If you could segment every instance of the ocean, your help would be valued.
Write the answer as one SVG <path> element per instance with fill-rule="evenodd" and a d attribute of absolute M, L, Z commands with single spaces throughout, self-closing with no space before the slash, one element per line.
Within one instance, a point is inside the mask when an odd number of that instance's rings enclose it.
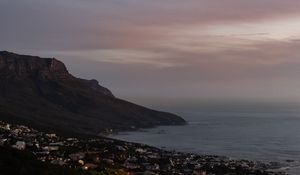
<path fill-rule="evenodd" d="M 182 126 L 163 126 L 151 129 L 146 129 L 133 132 L 122 132 L 116 135 L 112 135 L 113 138 L 133 142 L 142 143 L 166 149 L 179 151 L 213 155 L 227 156 L 234 159 L 244 159 L 267 162 L 279 162 L 283 165 L 283 169 L 292 174 L 300 174 L 300 107 L 296 105 L 241 104 L 212 104 L 202 106 L 197 109 L 194 108 L 190 110 L 184 109 L 175 112 L 188 121 L 188 125 Z"/>

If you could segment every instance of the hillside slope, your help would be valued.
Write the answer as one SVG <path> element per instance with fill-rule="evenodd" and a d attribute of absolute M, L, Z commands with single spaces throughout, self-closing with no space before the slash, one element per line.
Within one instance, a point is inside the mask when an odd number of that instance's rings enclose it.
<path fill-rule="evenodd" d="M 84 134 L 95 135 L 108 129 L 121 130 L 129 130 L 133 128 L 138 128 L 151 127 L 159 125 L 177 125 L 186 124 L 183 119 L 173 114 L 152 110 L 120 99 L 116 98 L 107 88 L 100 86 L 96 80 L 86 80 L 74 77 L 67 70 L 64 64 L 59 60 L 52 58 L 43 58 L 32 56 L 20 55 L 4 51 L 0 52 L 0 119 L 9 122 L 23 124 L 49 131 L 54 130 L 61 133 L 76 134 Z"/>

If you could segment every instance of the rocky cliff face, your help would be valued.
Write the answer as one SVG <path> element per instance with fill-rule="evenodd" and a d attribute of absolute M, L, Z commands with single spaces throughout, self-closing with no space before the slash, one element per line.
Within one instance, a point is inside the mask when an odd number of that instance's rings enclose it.
<path fill-rule="evenodd" d="M 0 69 L 1 73 L 9 73 L 9 74 L 21 77 L 36 75 L 43 76 L 46 78 L 48 76 L 55 76 L 62 75 L 67 77 L 71 77 L 71 76 L 68 72 L 64 64 L 54 58 L 52 59 L 42 59 L 38 57 L 35 57 L 18 55 L 4 51 L 0 53 Z"/>
<path fill-rule="evenodd" d="M 68 81 L 77 81 L 87 85 L 87 90 L 92 89 L 103 95 L 112 96 L 114 95 L 106 88 L 100 86 L 97 80 L 85 80 L 76 78 L 69 73 L 65 65 L 60 61 L 54 58 L 43 58 L 24 55 L 19 55 L 5 51 L 1 51 L 0 54 L 0 77 L 4 79 L 13 79 L 21 81 L 24 80 L 28 80 L 29 82 L 33 80 L 38 81 L 47 81 L 51 82 L 58 81 L 62 82 L 63 81 L 67 82 Z"/>
<path fill-rule="evenodd" d="M 55 130 L 62 133 L 77 134 L 87 134 L 94 135 L 107 129 L 122 130 L 129 130 L 133 128 L 150 127 L 161 125 L 184 124 L 185 120 L 173 114 L 156 111 L 116 98 L 107 88 L 100 86 L 96 80 L 85 80 L 72 76 L 62 62 L 53 58 L 43 58 L 31 56 L 14 54 L 9 52 L 4 51 L 0 53 L 0 119 L 9 122 L 15 122 L 21 124 L 25 124 L 45 130 Z"/>

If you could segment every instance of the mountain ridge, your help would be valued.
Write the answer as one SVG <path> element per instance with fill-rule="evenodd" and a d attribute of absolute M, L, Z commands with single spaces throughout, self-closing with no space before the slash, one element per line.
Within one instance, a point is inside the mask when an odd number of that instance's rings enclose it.
<path fill-rule="evenodd" d="M 16 122 L 20 124 L 24 124 L 50 131 L 53 130 L 63 133 L 74 134 L 83 134 L 96 135 L 101 132 L 109 130 L 120 131 L 152 127 L 160 125 L 179 125 L 186 124 L 184 120 L 178 116 L 173 114 L 153 110 L 115 97 L 110 90 L 100 85 L 97 80 L 87 80 L 75 77 L 69 73 L 64 63 L 54 58 L 43 58 L 35 56 L 21 55 L 5 51 L 0 51 L 0 117 L 6 121 L 11 122 Z"/>

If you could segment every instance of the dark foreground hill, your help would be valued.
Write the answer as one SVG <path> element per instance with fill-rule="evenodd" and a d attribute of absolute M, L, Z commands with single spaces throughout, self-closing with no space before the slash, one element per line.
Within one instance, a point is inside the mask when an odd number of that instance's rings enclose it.
<path fill-rule="evenodd" d="M 173 114 L 153 110 L 122 100 L 117 98 L 106 88 L 100 86 L 96 80 L 86 80 L 74 77 L 67 70 L 64 64 L 60 61 L 53 58 L 43 58 L 32 56 L 20 55 L 4 51 L 0 53 L 0 119 L 4 121 L 28 125 L 37 128 L 50 131 L 53 130 L 65 134 L 84 134 L 95 135 L 108 129 L 121 130 L 129 130 L 135 128 L 153 127 L 159 125 L 177 125 L 186 124 L 183 119 Z"/>
<path fill-rule="evenodd" d="M 8 147 L 4 147 L 0 146 L 0 175 L 92 175 L 91 173 L 85 172 L 81 170 L 71 169 L 56 165 L 51 164 L 47 162 L 42 162 L 37 160 L 31 153 L 14 149 Z"/>

